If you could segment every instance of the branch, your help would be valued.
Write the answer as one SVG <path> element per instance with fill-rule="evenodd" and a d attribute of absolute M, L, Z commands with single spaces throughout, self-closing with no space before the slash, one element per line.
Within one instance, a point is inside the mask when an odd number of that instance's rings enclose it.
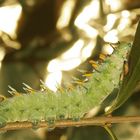
<path fill-rule="evenodd" d="M 57 127 L 61 128 L 75 126 L 90 126 L 95 125 L 102 126 L 106 124 L 121 123 L 129 123 L 140 122 L 140 116 L 127 116 L 119 117 L 121 116 L 117 116 L 115 117 L 95 117 L 91 119 L 84 119 L 79 121 L 65 120 L 60 121 L 56 121 L 55 124 L 51 125 L 48 125 L 48 123 L 44 121 L 41 121 L 37 126 L 37 128 L 40 128 L 45 127 L 49 129 L 49 128 L 53 128 Z M 6 123 L 8 124 L 4 127 L 0 128 L 0 131 L 14 130 L 21 129 L 30 128 L 34 128 L 32 123 L 30 122 L 15 122 L 11 123 Z"/>

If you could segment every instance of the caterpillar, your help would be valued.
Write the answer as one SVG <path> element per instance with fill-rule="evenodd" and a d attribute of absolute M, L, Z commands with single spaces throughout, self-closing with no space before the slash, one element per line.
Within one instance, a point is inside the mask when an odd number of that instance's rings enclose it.
<path fill-rule="evenodd" d="M 56 93 L 50 90 L 43 84 L 41 85 L 42 89 L 38 91 L 31 88 L 25 84 L 25 88 L 26 94 L 20 94 L 14 89 L 10 87 L 13 90 L 9 92 L 14 95 L 12 98 L 3 98 L 0 103 L 0 127 L 4 127 L 7 123 L 16 122 L 22 122 L 26 121 L 30 122 L 34 125 L 37 125 L 41 121 L 45 121 L 49 124 L 53 123 L 57 120 L 68 119 L 77 120 L 83 118 L 86 113 L 94 107 L 100 105 L 101 102 L 112 92 L 114 88 L 119 88 L 120 81 L 120 77 L 124 67 L 124 61 L 126 61 L 129 52 L 131 48 L 131 45 L 127 43 L 120 43 L 116 49 L 115 47 L 113 54 L 107 57 L 102 64 L 96 64 L 91 62 L 95 67 L 94 71 L 89 78 L 88 82 L 81 82 L 84 84 L 79 84 L 74 88 L 59 88 Z"/>

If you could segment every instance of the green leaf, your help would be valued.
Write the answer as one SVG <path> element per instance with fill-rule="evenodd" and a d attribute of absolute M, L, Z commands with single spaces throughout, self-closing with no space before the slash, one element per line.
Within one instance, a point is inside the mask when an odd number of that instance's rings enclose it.
<path fill-rule="evenodd" d="M 139 25 L 138 25 L 134 40 L 131 51 L 129 57 L 128 64 L 129 70 L 128 74 L 124 77 L 124 79 L 120 88 L 120 90 L 117 97 L 115 101 L 108 111 L 107 110 L 107 114 L 110 113 L 121 106 L 128 98 L 132 95 L 133 91 L 137 85 L 140 80 L 140 23 L 139 21 Z"/>

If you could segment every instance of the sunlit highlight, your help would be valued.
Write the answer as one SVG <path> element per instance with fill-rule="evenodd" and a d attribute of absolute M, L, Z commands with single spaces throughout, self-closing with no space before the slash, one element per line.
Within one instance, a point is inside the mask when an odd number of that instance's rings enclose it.
<path fill-rule="evenodd" d="M 122 17 L 125 18 L 129 18 L 130 16 L 130 12 L 127 10 L 123 10 L 121 13 Z"/>
<path fill-rule="evenodd" d="M 76 20 L 81 20 L 79 21 L 87 22 L 91 19 L 95 19 L 99 17 L 99 12 L 100 8 L 99 4 L 99 0 L 93 0 L 86 6 L 85 7 L 81 13 L 79 15 Z"/>
<path fill-rule="evenodd" d="M 110 54 L 108 55 L 112 54 L 114 49 L 110 46 L 112 45 L 107 44 L 105 46 L 104 44 L 103 50 L 102 50 L 104 54 Z"/>
<path fill-rule="evenodd" d="M 80 53 L 82 48 L 83 48 L 84 44 L 84 40 L 80 39 L 79 40 L 75 42 L 73 46 L 67 51 L 64 53 L 63 53 L 61 57 L 63 58 L 61 59 L 70 59 L 71 58 L 80 57 Z"/>
<path fill-rule="evenodd" d="M 19 42 L 13 41 L 5 34 L 2 34 L 0 35 L 2 40 L 6 45 L 8 47 L 12 48 L 17 49 L 17 50 L 21 48 L 21 44 Z"/>
<path fill-rule="evenodd" d="M 50 72 L 52 73 L 48 75 L 46 79 L 46 83 L 49 88 L 54 91 L 58 90 L 57 89 L 55 80 L 56 81 L 58 82 L 56 83 L 60 83 L 60 82 L 62 78 L 62 70 L 69 70 L 74 68 L 80 64 L 81 62 L 80 53 L 81 55 L 81 49 L 82 49 L 84 45 L 84 41 L 80 39 L 77 41 L 76 41 L 72 47 L 58 58 L 54 59 L 53 60 L 49 62 L 47 69 L 48 72 Z"/>
<path fill-rule="evenodd" d="M 48 65 L 47 70 L 49 72 L 54 72 L 60 70 L 61 70 L 60 67 L 59 63 L 60 63 L 58 59 L 54 59 L 50 61 Z"/>
<path fill-rule="evenodd" d="M 5 49 L 4 48 L 0 48 L 0 61 L 2 61 L 5 55 Z"/>
<path fill-rule="evenodd" d="M 92 0 L 80 13 L 76 18 L 74 22 L 74 24 L 79 30 L 80 28 L 81 37 L 83 36 L 82 35 L 87 37 L 88 39 L 92 39 L 89 43 L 85 42 L 85 40 L 84 39 L 80 39 L 75 42 L 68 51 L 67 51 L 61 55 L 61 56 L 50 61 L 47 67 L 47 71 L 51 73 L 47 76 L 47 82 L 52 84 L 50 85 L 52 86 L 48 85 L 51 89 L 56 90 L 57 90 L 56 86 L 56 82 L 54 82 L 50 81 L 54 78 L 55 80 L 55 74 L 60 71 L 61 75 L 59 78 L 63 78 L 62 77 L 62 71 L 67 71 L 73 69 L 79 65 L 89 57 L 90 57 L 92 53 L 96 43 L 96 39 L 99 33 L 98 29 L 97 29 L 93 27 L 89 24 L 92 20 L 97 19 L 99 18 L 100 14 L 100 7 L 99 0 Z M 118 41 L 118 35 L 119 31 L 124 29 L 124 27 L 128 25 L 128 20 L 130 13 L 126 10 L 121 12 L 121 17 L 120 24 L 119 24 L 117 29 L 113 29 L 116 22 L 120 15 L 118 14 L 108 14 L 107 18 L 107 22 L 103 29 L 106 34 L 104 36 L 104 41 L 106 42 L 117 43 Z M 60 29 L 64 28 L 64 27 L 68 26 L 71 16 L 71 12 L 73 9 L 75 4 L 74 0 L 67 0 L 64 4 L 61 13 L 61 15 L 57 23 L 57 28 Z M 111 11 L 115 11 L 120 9 L 123 6 L 121 0 L 105 0 L 105 3 L 109 6 Z M 103 49 L 103 52 L 107 54 L 111 54 L 113 52 L 113 48 L 109 45 L 105 45 Z M 58 73 L 56 76 L 56 78 L 58 74 L 59 75 Z M 52 78 L 50 77 L 53 76 Z"/>
<path fill-rule="evenodd" d="M 84 31 L 88 36 L 92 38 L 97 36 L 98 32 L 95 28 L 91 27 L 88 23 L 91 19 L 95 19 L 99 17 L 99 1 L 97 0 L 93 0 L 95 1 L 92 1 L 89 5 L 85 7 L 81 13 L 79 14 L 74 23 L 75 25 L 76 26 L 80 29 Z"/>
<path fill-rule="evenodd" d="M 60 56 L 60 58 L 53 59 L 53 60 L 49 62 L 47 69 L 49 72 L 53 72 L 59 70 L 70 70 L 78 66 L 81 62 L 81 51 L 84 46 L 84 41 L 80 39 L 79 40 L 75 42 L 73 46 L 67 51 Z"/>
<path fill-rule="evenodd" d="M 68 26 L 71 16 L 73 8 L 74 8 L 75 1 L 73 0 L 69 0 L 65 1 L 65 2 L 62 8 L 61 13 L 56 26 L 58 29 L 61 29 L 67 26 Z"/>
<path fill-rule="evenodd" d="M 106 42 L 117 43 L 118 41 L 118 31 L 114 29 L 110 31 L 104 36 L 104 41 Z"/>
<path fill-rule="evenodd" d="M 63 60 L 59 59 L 55 59 L 49 62 L 49 64 L 47 68 L 48 71 L 51 72 L 62 71 L 63 70 L 67 71 L 72 69 L 79 65 L 81 62 L 80 58 L 72 58 L 74 59 Z"/>
<path fill-rule="evenodd" d="M 84 28 L 86 32 L 84 33 L 86 33 L 88 37 L 92 38 L 92 39 L 97 37 L 98 33 L 98 31 L 94 28 L 90 26 L 87 24 L 86 24 L 82 26 L 83 28 L 83 30 Z"/>
<path fill-rule="evenodd" d="M 107 17 L 107 23 L 104 27 L 104 29 L 106 32 L 112 29 L 112 28 L 116 21 L 117 17 L 115 14 L 108 14 Z"/>
<path fill-rule="evenodd" d="M 112 11 L 116 11 L 121 8 L 122 8 L 123 4 L 122 6 L 122 1 L 120 0 L 105 0 L 106 4 L 110 6 L 110 8 Z"/>
<path fill-rule="evenodd" d="M 82 50 L 82 60 L 84 61 L 85 60 L 89 57 L 90 57 L 95 46 L 96 42 L 96 41 L 91 41 L 86 45 L 88 46 L 85 46 Z"/>
<path fill-rule="evenodd" d="M 0 48 L 0 70 L 2 65 L 1 63 L 5 55 L 5 49 L 4 48 Z"/>
<path fill-rule="evenodd" d="M 123 10 L 121 14 L 122 16 L 122 17 L 120 21 L 120 23 L 118 27 L 118 30 L 121 31 L 125 29 L 127 26 L 128 28 L 131 22 L 129 18 L 130 16 L 130 12 L 126 10 L 124 10 L 124 12 Z"/>
<path fill-rule="evenodd" d="M 46 78 L 45 83 L 47 87 L 55 92 L 57 91 L 57 87 L 59 87 L 61 83 L 62 77 L 62 72 L 60 71 L 55 71 L 57 72 L 49 73 Z"/>
<path fill-rule="evenodd" d="M 7 6 L 0 8 L 0 30 L 4 31 L 5 32 L 13 37 L 17 36 L 15 35 L 15 31 L 17 24 L 17 20 L 18 20 L 21 13 L 22 8 L 21 7 L 20 5 L 16 4 L 17 5 Z"/>

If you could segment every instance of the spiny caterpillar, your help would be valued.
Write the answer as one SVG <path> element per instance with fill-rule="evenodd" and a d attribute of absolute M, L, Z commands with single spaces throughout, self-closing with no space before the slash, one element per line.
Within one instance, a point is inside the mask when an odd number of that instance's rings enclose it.
<path fill-rule="evenodd" d="M 90 77 L 88 82 L 83 83 L 83 85 L 78 85 L 74 88 L 61 88 L 55 93 L 43 85 L 40 91 L 33 90 L 33 89 L 26 85 L 25 91 L 31 94 L 19 94 L 16 90 L 12 89 L 11 93 L 15 95 L 14 97 L 6 99 L 0 102 L 0 127 L 4 127 L 7 123 L 12 122 L 20 122 L 27 121 L 32 122 L 33 125 L 37 125 L 41 121 L 46 121 L 49 123 L 54 123 L 55 120 L 68 119 L 77 120 L 83 118 L 86 113 L 94 107 L 100 105 L 101 102 L 112 92 L 114 88 L 119 88 L 120 78 L 123 71 L 124 66 L 123 66 L 131 47 L 131 45 L 126 43 L 121 43 L 114 50 L 113 54 L 105 59 L 103 63 L 97 67 L 95 67 L 94 71 Z"/>

